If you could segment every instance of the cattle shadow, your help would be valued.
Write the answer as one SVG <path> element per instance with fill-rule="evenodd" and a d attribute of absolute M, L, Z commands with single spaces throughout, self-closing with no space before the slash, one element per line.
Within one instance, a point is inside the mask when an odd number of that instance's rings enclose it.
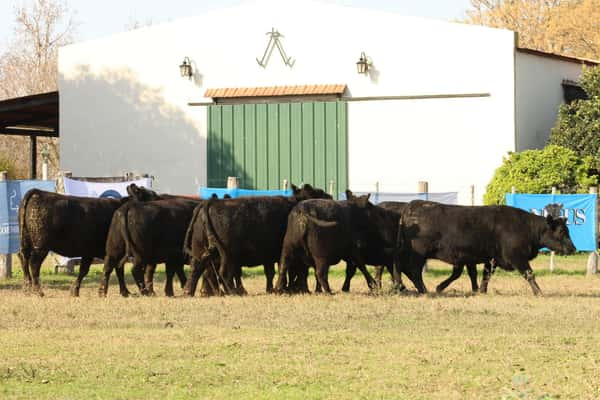
<path fill-rule="evenodd" d="M 153 185 L 158 191 L 185 194 L 197 194 L 199 187 L 207 184 L 207 142 L 206 137 L 207 107 L 190 107 L 184 93 L 168 93 L 165 85 L 150 86 L 139 79 L 139 74 L 127 68 L 95 70 L 90 65 L 79 65 L 67 74 L 61 73 L 59 77 L 61 117 L 61 169 L 72 171 L 75 176 L 120 176 L 125 172 L 146 173 L 154 177 Z M 225 146 L 215 167 L 232 166 L 218 176 L 225 176 L 225 181 L 218 185 L 225 187 L 227 174 L 243 171 L 241 166 L 235 163 L 232 149 Z M 194 90 L 199 90 L 197 84 L 202 82 L 202 76 L 194 76 Z M 239 177 L 244 183 L 248 180 L 245 174 Z"/>

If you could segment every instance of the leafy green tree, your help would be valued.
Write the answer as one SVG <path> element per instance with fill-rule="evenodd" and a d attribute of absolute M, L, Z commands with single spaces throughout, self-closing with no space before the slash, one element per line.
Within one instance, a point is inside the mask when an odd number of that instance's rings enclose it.
<path fill-rule="evenodd" d="M 581 157 L 588 156 L 593 157 L 593 167 L 600 170 L 600 67 L 585 68 L 580 79 L 580 84 L 588 96 L 587 100 L 577 100 L 569 104 L 564 104 L 560 106 L 557 124 L 552 130 L 549 143 L 566 147 L 573 150 Z"/>
<path fill-rule="evenodd" d="M 503 159 L 503 163 L 496 171 L 491 181 L 488 185 L 484 197 L 484 204 L 505 204 L 505 193 L 510 193 L 513 186 L 519 193 L 550 193 L 553 186 L 557 188 L 561 193 L 586 193 L 589 187 L 598 184 L 598 177 L 591 173 L 592 157 L 580 157 L 571 149 L 555 145 L 550 145 L 541 150 L 529 150 L 517 153 L 511 153 Z"/>

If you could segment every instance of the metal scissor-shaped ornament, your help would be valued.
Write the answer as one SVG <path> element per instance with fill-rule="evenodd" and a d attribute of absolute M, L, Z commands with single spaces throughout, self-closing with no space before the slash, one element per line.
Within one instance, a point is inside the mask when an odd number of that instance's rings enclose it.
<path fill-rule="evenodd" d="M 260 67 L 266 68 L 274 48 L 277 47 L 284 63 L 284 64 L 292 68 L 295 62 L 292 58 L 287 56 L 279 39 L 283 37 L 274 27 L 271 32 L 267 32 L 266 35 L 270 36 L 269 42 L 261 60 L 257 59 L 256 60 Z"/>

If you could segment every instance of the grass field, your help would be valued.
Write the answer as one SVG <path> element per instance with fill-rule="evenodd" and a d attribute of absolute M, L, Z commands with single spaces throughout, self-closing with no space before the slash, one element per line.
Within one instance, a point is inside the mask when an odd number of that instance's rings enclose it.
<path fill-rule="evenodd" d="M 585 277 L 586 255 L 558 258 L 558 271 L 548 273 L 548 256 L 539 256 L 534 268 L 545 297 L 534 298 L 528 284 L 516 273 L 499 272 L 491 279 L 489 295 L 471 295 L 466 273 L 443 294 L 416 295 L 414 290 L 402 295 L 369 295 L 363 277 L 356 275 L 350 294 L 293 296 L 265 295 L 262 269 L 245 269 L 245 282 L 249 297 L 185 298 L 120 298 L 114 278 L 106 299 L 96 297 L 101 266 L 94 266 L 77 299 L 69 298 L 68 289 L 73 276 L 54 274 L 48 263 L 42 276 L 46 297 L 40 298 L 22 293 L 19 269 L 14 280 L 0 282 L 0 399 L 30 399 L 250 399 L 257 398 L 313 399 L 322 398 L 349 399 L 600 399 L 600 277 Z M 430 291 L 450 273 L 449 265 L 433 262 L 425 280 Z M 339 290 L 343 279 L 343 267 L 336 267 L 331 272 L 332 288 Z M 164 275 L 157 273 L 158 287 L 162 290 Z M 136 290 L 128 273 L 130 291 Z"/>

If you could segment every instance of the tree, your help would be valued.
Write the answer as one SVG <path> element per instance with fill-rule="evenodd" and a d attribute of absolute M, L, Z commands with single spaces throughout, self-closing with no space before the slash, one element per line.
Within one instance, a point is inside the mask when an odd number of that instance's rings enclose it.
<path fill-rule="evenodd" d="M 529 150 L 517 153 L 511 153 L 503 159 L 503 163 L 495 172 L 494 176 L 488 185 L 484 197 L 484 204 L 505 204 L 505 193 L 510 193 L 513 185 L 518 193 L 551 193 L 552 187 L 556 187 L 561 193 L 587 193 L 589 186 L 595 186 L 598 182 L 598 178 L 591 169 L 592 161 L 591 157 L 580 158 L 574 151 L 564 147 L 554 145 L 550 145 L 541 150 Z"/>
<path fill-rule="evenodd" d="M 554 53 L 594 59 L 600 59 L 600 0 L 471 0 L 471 9 L 467 11 L 467 16 L 464 22 L 492 27 L 509 29 L 518 32 L 518 38 L 519 46 Z"/>
<path fill-rule="evenodd" d="M 593 167 L 600 170 L 600 67 L 585 68 L 580 79 L 579 83 L 589 97 L 585 100 L 577 100 L 569 104 L 564 104 L 560 106 L 559 113 L 556 125 L 551 132 L 549 143 L 566 147 L 573 150 L 577 154 L 582 157 L 588 156 L 592 158 Z"/>
<path fill-rule="evenodd" d="M 58 76 L 57 63 L 59 47 L 71 43 L 75 27 L 73 14 L 65 3 L 59 0 L 33 0 L 25 5 L 15 8 L 15 21 L 14 36 L 5 50 L 0 53 L 0 99 L 29 95 L 57 90 L 57 80 Z M 15 163 L 19 171 L 27 171 L 29 139 L 17 137 L 0 136 L 0 154 L 9 155 L 15 158 Z M 42 138 L 38 147 L 40 153 L 44 145 L 48 145 L 50 152 L 50 171 L 55 173 L 58 169 L 58 143 L 57 139 Z"/>

